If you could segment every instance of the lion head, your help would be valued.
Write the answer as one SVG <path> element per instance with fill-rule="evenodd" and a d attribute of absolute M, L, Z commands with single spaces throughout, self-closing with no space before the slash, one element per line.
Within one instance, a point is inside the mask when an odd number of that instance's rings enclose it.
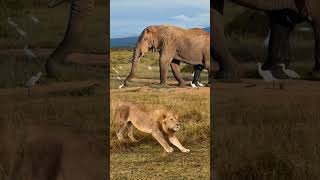
<path fill-rule="evenodd" d="M 165 133 L 170 133 L 180 130 L 181 126 L 179 122 L 179 120 L 178 116 L 173 114 L 173 113 L 163 110 L 156 110 L 155 112 L 158 116 L 159 117 L 162 128 Z"/>

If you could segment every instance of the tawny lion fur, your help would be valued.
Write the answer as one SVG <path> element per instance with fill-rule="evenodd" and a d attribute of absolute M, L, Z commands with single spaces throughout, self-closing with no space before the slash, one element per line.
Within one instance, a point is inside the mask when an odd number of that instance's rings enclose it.
<path fill-rule="evenodd" d="M 136 105 L 132 103 L 128 102 L 117 102 L 112 104 L 115 112 L 114 121 L 118 126 L 117 132 L 117 136 L 119 141 L 123 141 L 124 139 L 123 135 L 125 130 L 128 129 L 128 136 L 131 141 L 136 142 L 136 140 L 133 135 L 133 126 L 139 130 L 143 132 L 151 134 L 168 153 L 173 152 L 173 148 L 168 144 L 165 138 L 168 138 L 171 143 L 178 148 L 183 152 L 189 152 L 191 150 L 184 148 L 174 133 L 180 129 L 180 124 L 177 116 L 166 110 L 162 109 L 151 112 L 146 112 Z"/>

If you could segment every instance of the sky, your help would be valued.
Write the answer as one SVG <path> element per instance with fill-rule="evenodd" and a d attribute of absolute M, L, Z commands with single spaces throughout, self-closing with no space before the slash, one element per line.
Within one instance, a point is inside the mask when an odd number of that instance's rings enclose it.
<path fill-rule="evenodd" d="M 169 24 L 178 26 L 186 28 L 197 27 L 201 27 L 201 28 L 210 26 L 210 0 L 110 0 L 110 11 L 111 17 L 110 22 L 111 34 L 111 38 L 127 37 L 134 36 L 138 36 L 142 31 L 146 27 L 150 25 L 165 24 Z"/>

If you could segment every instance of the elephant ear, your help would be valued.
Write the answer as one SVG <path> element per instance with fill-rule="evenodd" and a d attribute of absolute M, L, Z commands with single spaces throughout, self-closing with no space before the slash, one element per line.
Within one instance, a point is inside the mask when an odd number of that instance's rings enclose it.
<path fill-rule="evenodd" d="M 155 33 L 157 30 L 158 29 L 154 26 L 149 26 L 148 28 L 147 26 L 146 32 L 149 33 Z"/>

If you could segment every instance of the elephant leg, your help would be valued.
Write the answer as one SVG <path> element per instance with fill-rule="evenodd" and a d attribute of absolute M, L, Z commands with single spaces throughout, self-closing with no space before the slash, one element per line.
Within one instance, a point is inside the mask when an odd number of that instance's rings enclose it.
<path fill-rule="evenodd" d="M 181 87 L 185 86 L 186 83 L 185 82 L 182 78 L 181 76 L 180 69 L 180 61 L 173 59 L 171 63 L 170 64 L 173 74 L 175 78 L 179 83 L 180 88 Z"/>
<path fill-rule="evenodd" d="M 238 63 L 233 57 L 230 52 L 226 44 L 226 41 L 224 33 L 224 29 L 222 19 L 222 15 L 219 13 L 214 9 L 213 8 L 211 15 L 211 24 L 213 24 L 213 30 L 211 33 L 212 40 L 211 41 L 211 55 L 212 55 L 214 59 L 216 59 L 219 64 L 219 70 L 217 74 L 216 73 L 216 78 L 220 79 L 225 81 L 234 82 L 240 81 L 240 67 Z"/>
<path fill-rule="evenodd" d="M 200 84 L 201 76 L 200 78 L 201 72 L 205 67 L 201 64 L 199 65 L 194 65 L 194 74 L 192 84 L 195 84 L 197 86 L 201 86 Z"/>
<path fill-rule="evenodd" d="M 194 65 L 194 74 L 192 82 L 194 84 L 198 84 L 196 83 L 200 82 L 201 77 L 200 79 L 200 77 L 202 69 L 202 68 L 198 66 L 200 65 Z"/>
<path fill-rule="evenodd" d="M 167 62 L 162 62 L 164 63 L 160 63 L 160 83 L 161 85 L 165 85 L 167 83 L 167 79 L 168 69 L 169 63 Z"/>
<path fill-rule="evenodd" d="M 270 25 L 270 39 L 268 47 L 268 55 L 266 60 L 261 69 L 267 70 L 265 69 L 272 70 L 274 76 L 278 78 L 288 78 L 281 69 L 282 68 L 278 65 L 282 63 L 288 66 L 290 62 L 289 61 L 290 38 L 290 35 L 294 28 L 295 24 L 295 17 L 291 14 L 294 12 L 290 12 L 283 10 L 281 11 L 273 11 L 269 13 Z"/>
<path fill-rule="evenodd" d="M 224 4 L 224 0 L 214 0 L 211 4 L 211 8 L 213 8 L 219 12 L 219 13 L 223 14 Z"/>
<path fill-rule="evenodd" d="M 160 68 L 160 84 L 162 85 L 166 85 L 167 80 L 168 68 L 169 65 L 173 59 L 172 57 L 173 57 L 168 50 L 164 50 L 161 52 L 159 64 Z"/>
<path fill-rule="evenodd" d="M 138 61 L 132 61 L 132 64 L 130 73 L 124 81 L 124 85 L 127 86 L 128 86 L 128 81 L 129 83 L 134 76 L 135 76 L 136 70 L 138 63 Z"/>

